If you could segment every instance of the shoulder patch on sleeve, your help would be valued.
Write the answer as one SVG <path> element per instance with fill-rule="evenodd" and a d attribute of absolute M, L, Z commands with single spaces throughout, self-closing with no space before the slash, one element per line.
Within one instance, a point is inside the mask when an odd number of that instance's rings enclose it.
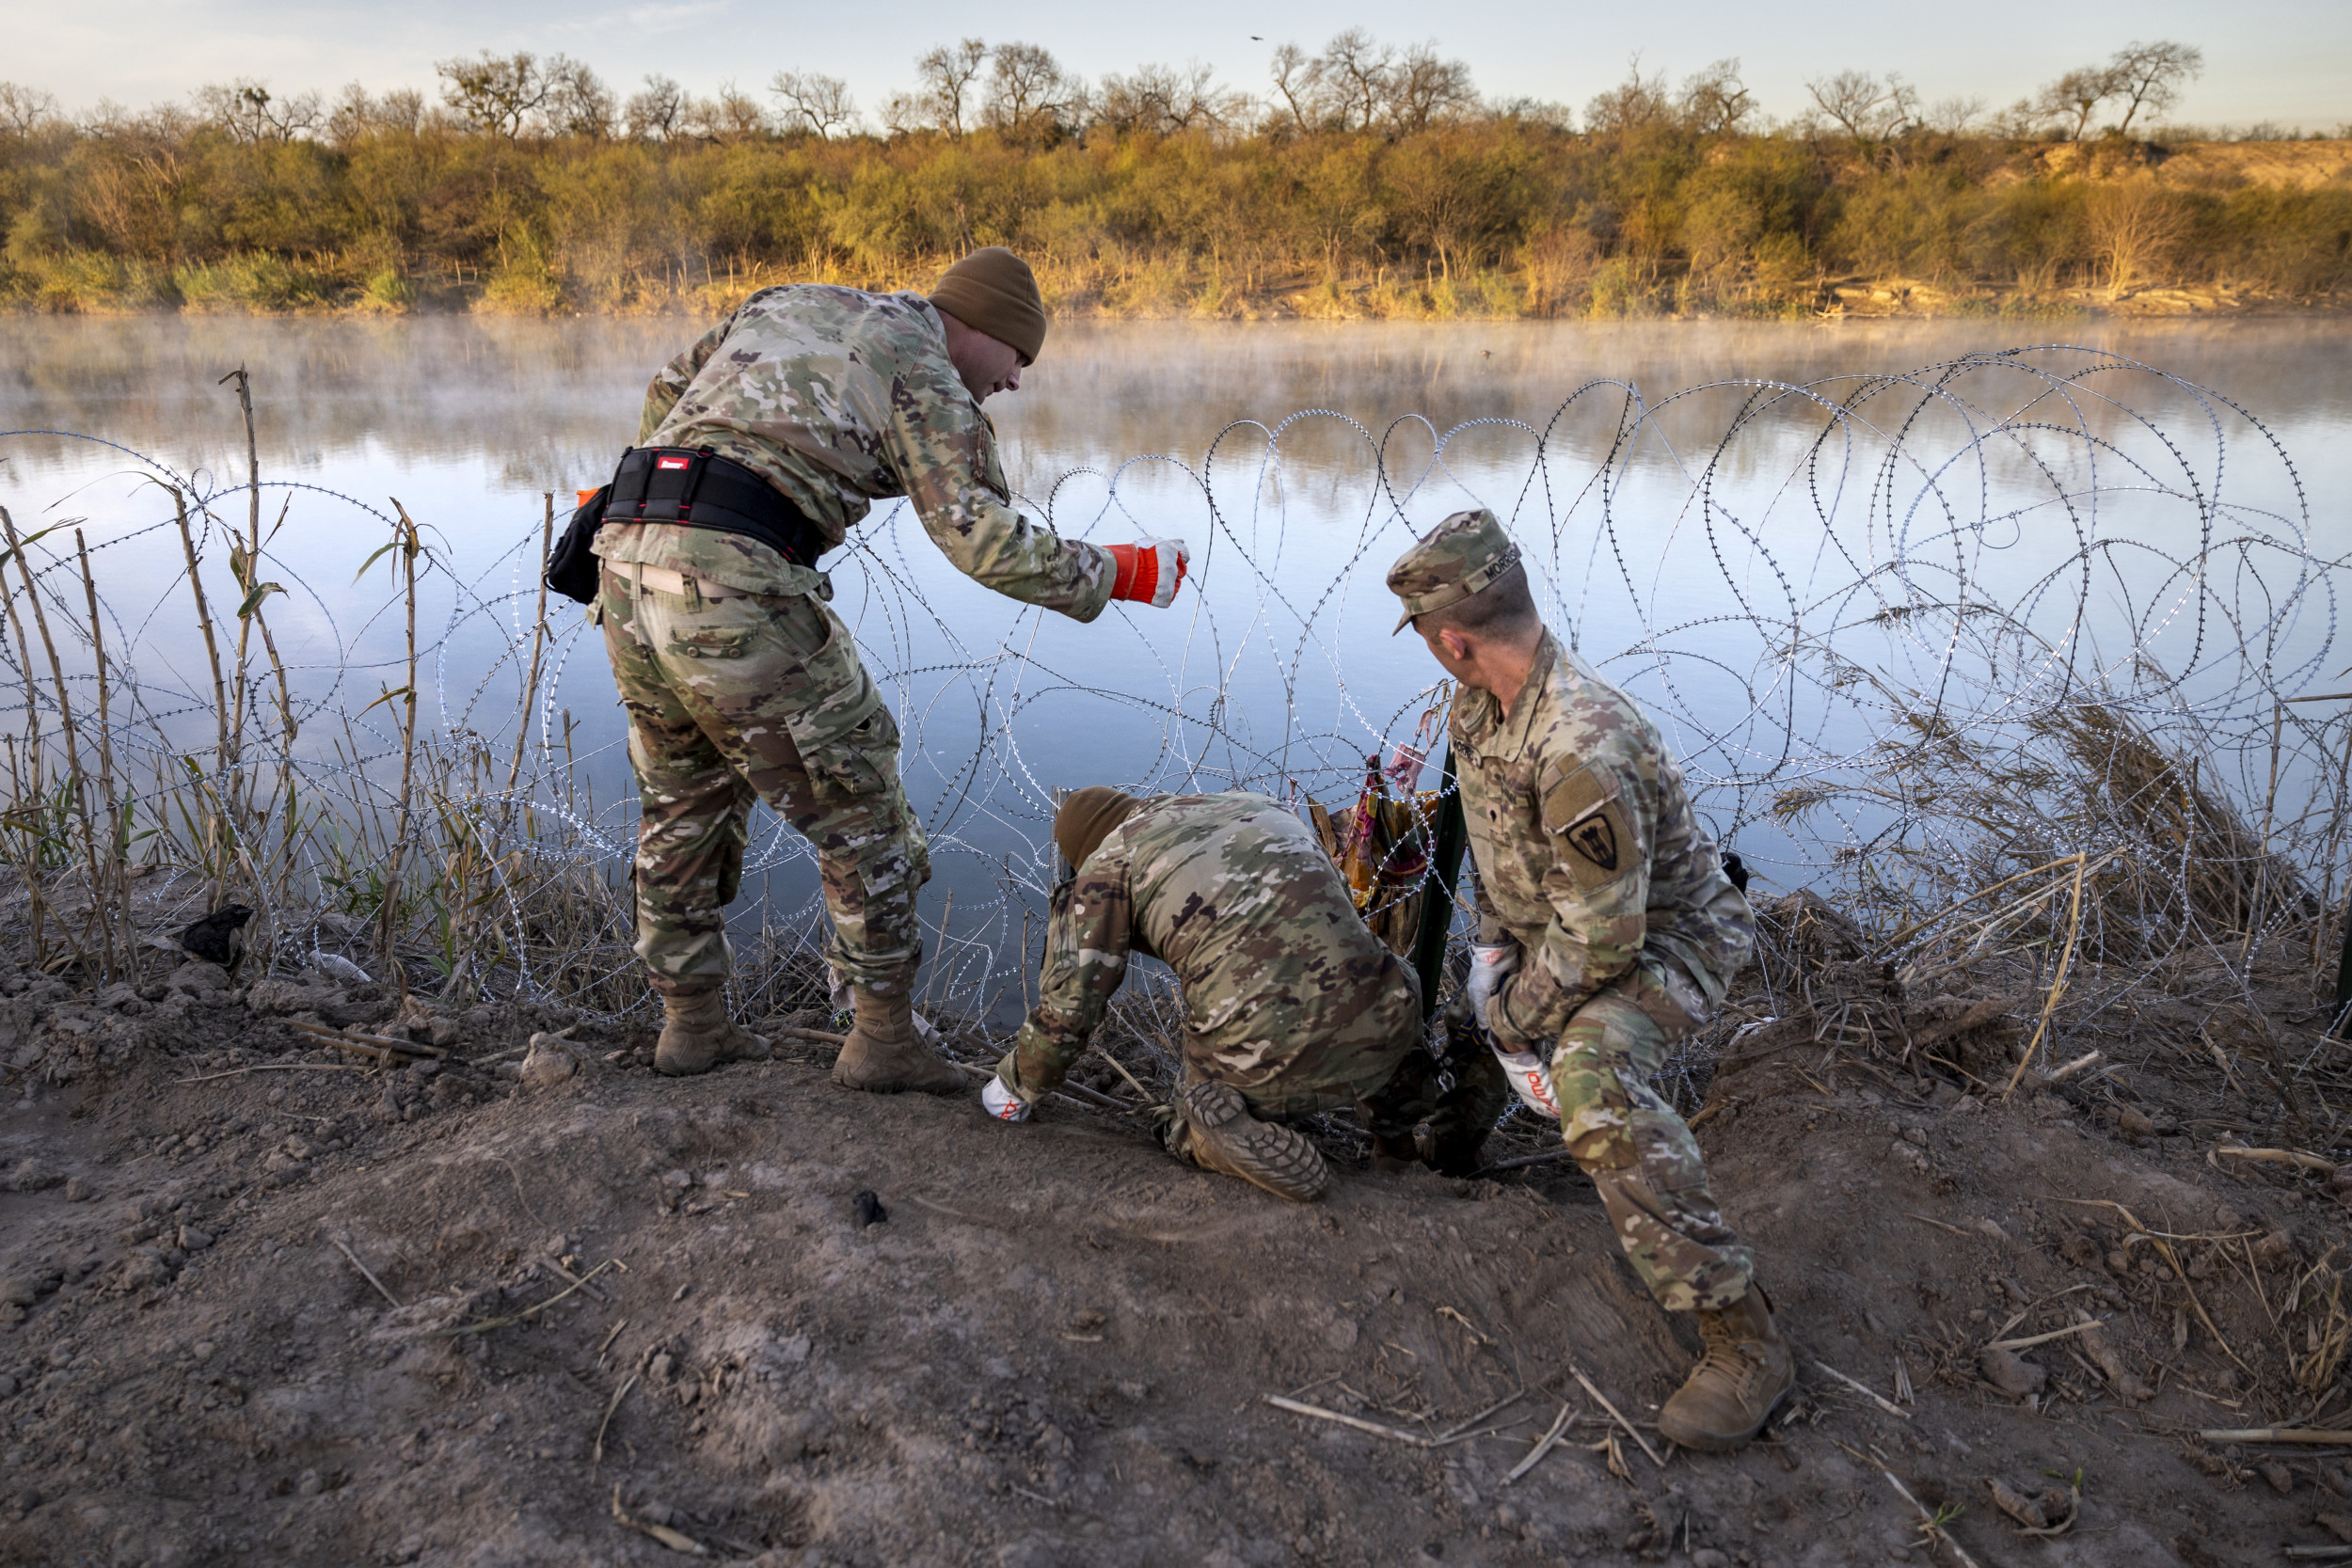
<path fill-rule="evenodd" d="M 1581 766 L 1549 782 L 1541 798 L 1541 822 L 1546 832 L 1565 840 L 1561 860 L 1580 889 L 1593 889 L 1608 885 L 1628 871 L 1639 851 L 1613 782 Z"/>

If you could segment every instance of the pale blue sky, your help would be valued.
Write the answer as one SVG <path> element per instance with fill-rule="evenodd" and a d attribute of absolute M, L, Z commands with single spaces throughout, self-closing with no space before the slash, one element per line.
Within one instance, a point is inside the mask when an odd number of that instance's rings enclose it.
<path fill-rule="evenodd" d="M 1313 50 L 1339 28 L 1361 24 L 1388 41 L 1430 40 L 1469 65 L 1489 97 L 1534 96 L 1578 105 L 1622 75 L 1630 54 L 1674 80 L 1721 55 L 1738 55 L 1768 113 L 1790 116 L 1803 106 L 1805 78 L 1848 68 L 1900 71 L 1930 99 L 1975 95 L 2004 105 L 2070 67 L 2097 60 L 2132 39 L 2170 38 L 2202 47 L 2209 66 L 2173 118 L 2205 123 L 2272 121 L 2325 130 L 2352 119 L 2352 7 L 2342 0 L 2247 0 L 2225 8 L 2182 0 L 2053 4 L 2048 0 L 1990 0 L 1914 10 L 1754 5 L 1751 0 L 1685 0 L 1671 7 L 1555 4 L 1436 8 L 1381 0 L 1276 7 L 1228 0 L 1102 6 L 1009 0 L 992 6 L 906 0 L 891 5 L 759 4 L 753 0 L 414 0 L 405 5 L 326 6 L 285 0 L 145 0 L 137 5 L 0 0 L 0 76 L 49 89 L 72 109 L 106 97 L 137 107 L 237 75 L 260 77 L 278 89 L 434 86 L 434 60 L 484 48 L 570 53 L 626 91 L 654 70 L 707 93 L 726 78 L 759 91 L 779 68 L 811 68 L 848 79 L 862 108 L 912 83 L 912 59 L 928 46 L 966 34 L 1042 43 L 1089 79 L 1145 61 L 1209 61 L 1226 83 L 1260 91 L 1271 50 L 1289 40 Z"/>

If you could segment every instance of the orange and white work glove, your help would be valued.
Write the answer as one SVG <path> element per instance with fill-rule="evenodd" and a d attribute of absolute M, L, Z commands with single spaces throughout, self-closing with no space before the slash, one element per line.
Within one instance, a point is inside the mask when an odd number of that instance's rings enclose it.
<path fill-rule="evenodd" d="M 1172 601 L 1188 566 L 1189 546 L 1182 541 L 1147 538 L 1131 545 L 1115 545 L 1107 547 L 1118 568 L 1112 599 L 1149 603 L 1154 608 L 1167 608 Z"/>
<path fill-rule="evenodd" d="M 1491 1032 L 1490 1014 L 1505 977 L 1518 969 L 1522 952 L 1516 942 L 1471 945 L 1472 966 L 1464 988 L 1465 1001 L 1518 1098 L 1537 1115 L 1557 1121 L 1561 1114 L 1547 1060 L 1535 1051 L 1507 1049 Z"/>
<path fill-rule="evenodd" d="M 1538 1053 L 1532 1051 L 1508 1051 L 1489 1035 L 1487 1040 L 1514 1091 L 1527 1107 L 1539 1116 L 1554 1121 L 1561 1120 L 1561 1113 L 1549 1065 Z"/>
<path fill-rule="evenodd" d="M 981 1092 L 983 1107 L 993 1119 L 1009 1122 L 1025 1122 L 1030 1118 L 1031 1107 L 1028 1102 L 1005 1085 L 1000 1078 L 993 1075 L 984 1083 Z"/>

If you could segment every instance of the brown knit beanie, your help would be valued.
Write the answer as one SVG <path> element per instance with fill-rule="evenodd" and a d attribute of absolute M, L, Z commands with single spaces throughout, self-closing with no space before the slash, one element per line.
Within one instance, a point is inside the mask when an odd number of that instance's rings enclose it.
<path fill-rule="evenodd" d="M 1063 857 L 1073 869 L 1078 867 L 1099 847 L 1104 838 L 1142 806 L 1140 799 L 1107 786 L 1090 786 L 1073 791 L 1057 810 L 1053 832 Z"/>
<path fill-rule="evenodd" d="M 987 246 L 972 252 L 948 269 L 930 297 L 931 304 L 972 328 L 1002 341 L 1019 352 L 1025 365 L 1034 363 L 1041 348 L 1047 325 L 1040 291 L 1029 265 L 1004 246 Z"/>

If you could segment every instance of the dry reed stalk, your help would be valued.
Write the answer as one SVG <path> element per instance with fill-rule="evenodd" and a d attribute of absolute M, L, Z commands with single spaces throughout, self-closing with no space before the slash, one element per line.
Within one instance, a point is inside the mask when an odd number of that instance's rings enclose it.
<path fill-rule="evenodd" d="M 2042 864 L 1975 891 L 1874 944 L 1873 953 L 1890 954 L 1917 935 L 1971 903 L 2027 878 L 2063 866 L 2079 863 L 2081 855 L 2069 855 Z M 1979 931 L 1979 946 L 2002 921 L 2045 901 L 2056 894 L 2057 884 L 2012 901 L 1993 914 L 1972 923 L 1971 927 Z M 2108 851 L 2089 868 L 2095 872 L 2125 853 L 2120 848 Z"/>
<path fill-rule="evenodd" d="M 103 863 L 104 885 L 92 887 L 92 900 L 103 908 L 109 898 L 119 902 L 119 931 L 123 943 L 122 964 L 119 971 L 114 958 L 114 919 L 105 919 L 102 950 L 110 979 L 119 972 L 136 972 L 135 936 L 124 855 L 128 837 L 122 803 L 117 787 L 111 740 L 110 688 L 101 610 L 83 531 L 76 527 L 73 538 L 86 592 L 96 672 L 99 770 L 107 816 L 107 852 Z"/>
<path fill-rule="evenodd" d="M 939 949 L 934 955 L 930 973 L 927 977 L 920 1006 L 928 1013 L 931 992 L 937 984 L 941 969 L 946 966 L 948 942 L 948 930 L 954 907 L 955 892 L 951 887 L 946 894 L 940 930 Z"/>
<path fill-rule="evenodd" d="M 1265 1394 L 1261 1397 L 1269 1405 L 1293 1414 L 1334 1423 L 1415 1448 L 1429 1448 L 1437 1446 L 1435 1440 L 1423 1434 L 1355 1417 L 1273 1394 Z"/>
<path fill-rule="evenodd" d="M 232 834 L 242 843 L 245 797 L 248 788 L 243 774 L 243 747 L 249 678 L 249 644 L 253 624 L 246 611 L 258 582 L 261 501 L 258 474 L 258 446 L 247 372 L 243 365 L 222 376 L 216 386 L 235 382 L 248 446 L 248 526 L 246 538 L 240 544 L 231 531 L 230 565 L 239 594 L 240 609 L 232 683 L 229 786 L 226 793 Z"/>
<path fill-rule="evenodd" d="M 1503 1485 L 1512 1484 L 1534 1467 L 1561 1440 L 1573 1419 L 1572 1409 L 1565 1402 L 1552 1427 L 1536 1442 L 1530 1451 L 1504 1478 Z"/>
<path fill-rule="evenodd" d="M 202 584 L 183 493 L 175 488 L 170 490 L 183 548 L 183 557 L 212 678 L 216 723 L 215 772 L 225 777 L 230 756 L 230 711 L 215 624 Z M 206 817 L 203 833 L 205 859 L 213 881 L 205 900 L 207 909 L 218 908 L 226 890 L 219 839 L 226 825 L 216 813 Z"/>
<path fill-rule="evenodd" d="M 40 869 L 38 842 L 31 828 L 18 828 L 10 839 L 11 854 L 16 860 L 18 873 L 27 891 L 29 933 L 36 968 L 45 968 L 46 949 L 44 923 L 45 893 Z M 20 771 L 15 736 L 5 736 L 11 801 L 22 802 L 25 796 Z M 17 853 L 18 845 L 28 842 L 34 846 L 29 856 Z"/>
<path fill-rule="evenodd" d="M 333 1243 L 373 1288 L 396 1309 L 400 1309 L 402 1305 L 365 1264 L 360 1261 L 351 1248 L 340 1239 L 336 1239 Z"/>
<path fill-rule="evenodd" d="M 2241 967 L 2249 961 L 2253 945 L 2260 930 L 2262 907 L 2267 890 L 2270 837 L 2274 817 L 2278 787 L 2284 712 L 2284 703 L 2274 703 L 2274 722 L 2269 755 L 2269 774 L 2260 834 L 2256 881 L 2253 897 L 2249 912 L 2245 939 L 2240 950 L 2239 960 Z"/>
<path fill-rule="evenodd" d="M 2083 885 L 2087 868 L 2087 856 L 2078 852 L 2074 858 L 2076 869 L 2070 904 L 2068 932 L 2062 954 L 2034 1035 L 2026 1047 L 2002 1096 L 2004 1102 L 2011 1096 L 2040 1047 L 2064 990 L 2080 929 Z"/>
<path fill-rule="evenodd" d="M 1658 1468 L 1663 1469 L 1666 1462 L 1633 1425 L 1577 1366 L 1571 1362 L 1569 1369 L 1572 1376 L 1583 1389 L 1634 1441 Z"/>
<path fill-rule="evenodd" d="M 554 512 L 554 494 L 545 492 L 546 513 L 543 520 L 542 546 L 536 609 L 534 614 L 532 653 L 523 689 L 515 752 L 508 768 L 505 789 L 510 804 L 527 746 L 532 718 L 536 706 L 540 669 L 547 630 L 546 615 L 548 590 L 546 572 L 551 553 Z"/>
<path fill-rule="evenodd" d="M 401 560 L 405 613 L 406 683 L 402 692 L 389 694 L 402 697 L 402 767 L 398 797 L 397 825 L 387 872 L 379 938 L 379 958 L 393 970 L 401 994 L 406 995 L 405 972 L 397 959 L 394 949 L 404 863 L 412 829 L 418 671 L 416 560 L 421 547 L 417 527 L 395 498 L 393 503 L 401 524 L 401 533 L 394 539 Z"/>
<path fill-rule="evenodd" d="M 284 591 L 276 582 L 261 582 L 240 607 L 241 614 L 249 613 L 262 637 L 264 652 L 271 667 L 278 700 L 280 732 L 278 784 L 275 809 L 283 813 L 284 826 L 275 899 L 285 903 L 294 864 L 294 846 L 300 820 L 295 802 L 293 749 L 298 736 L 299 723 L 293 711 L 289 674 L 278 652 L 262 605 L 270 593 Z M 274 946 L 275 923 L 260 934 L 261 958 L 266 963 Z M 291 501 L 289 497 L 270 535 L 271 539 L 282 529 Z M 260 575 L 258 546 L 253 559 L 253 574 Z M 265 822 L 269 813 L 264 811 L 261 819 Z"/>
<path fill-rule="evenodd" d="M 18 568 L 52 673 L 66 752 L 72 814 L 79 829 L 94 910 L 99 896 L 98 863 L 77 729 L 62 666 L 22 540 L 4 510 L 0 510 L 0 530 Z M 102 929 L 102 972 L 112 977 L 111 934 Z"/>
<path fill-rule="evenodd" d="M 24 862 L 28 898 L 31 933 L 36 967 L 45 968 L 48 957 L 45 929 L 46 890 L 40 871 L 37 826 L 40 801 L 42 772 L 39 705 L 29 645 L 13 594 L 5 590 L 5 578 L 0 577 L 0 604 L 5 604 L 8 621 L 18 641 L 21 670 L 24 675 L 28 727 L 25 763 L 37 825 L 19 830 L 31 846 L 29 858 Z M 25 780 L 18 775 L 16 750 L 11 736 L 9 751 L 11 798 L 20 811 L 27 798 Z M 0 521 L 13 533 L 5 507 L 0 507 Z"/>

